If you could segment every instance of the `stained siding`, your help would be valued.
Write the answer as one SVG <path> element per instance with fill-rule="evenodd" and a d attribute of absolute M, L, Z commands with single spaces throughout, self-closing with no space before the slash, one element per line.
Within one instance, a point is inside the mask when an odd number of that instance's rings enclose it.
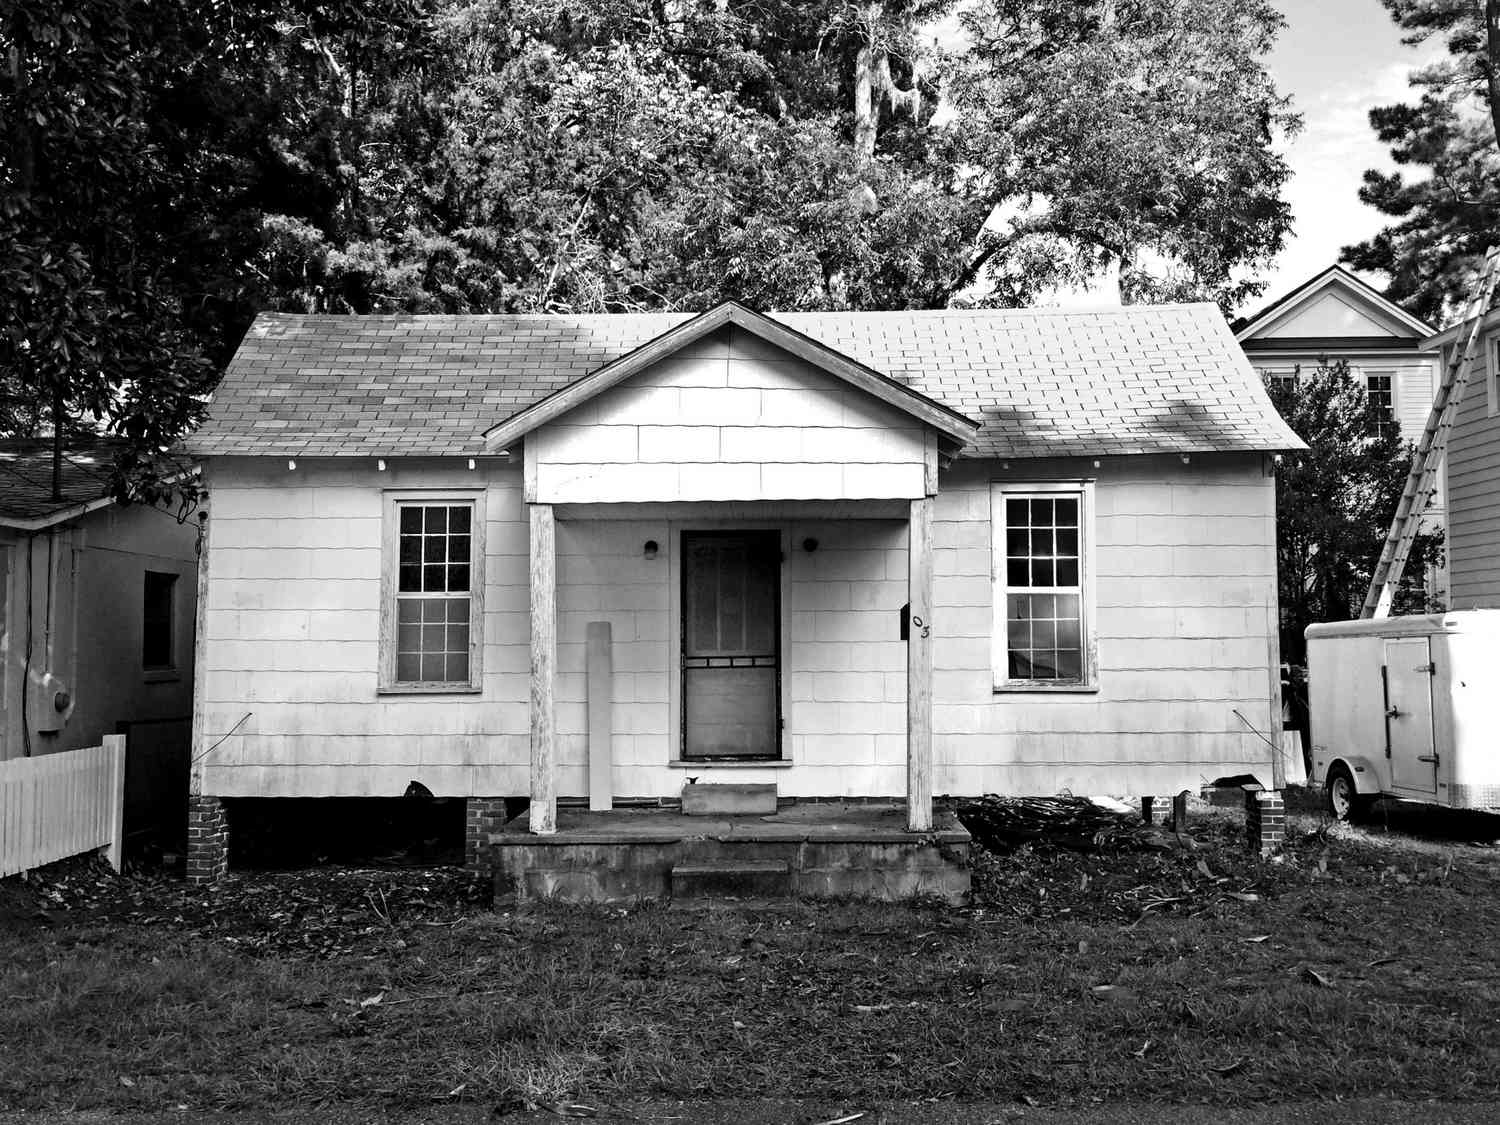
<path fill-rule="evenodd" d="M 245 461 L 216 462 L 211 468 L 211 559 L 205 615 L 206 670 L 200 696 L 206 715 L 206 743 L 223 742 L 203 761 L 203 792 L 229 796 L 399 796 L 411 780 L 420 780 L 439 795 L 506 794 L 526 791 L 529 645 L 526 582 L 527 533 L 519 467 L 497 466 L 468 471 L 452 465 L 390 462 L 390 471 L 379 473 L 373 463 L 299 462 L 295 474 L 281 460 L 268 464 Z M 486 545 L 482 691 L 476 694 L 386 695 L 377 694 L 383 489 L 482 490 Z"/>
<path fill-rule="evenodd" d="M 1264 731 L 1269 724 L 1267 630 L 1274 591 L 1272 484 L 1258 455 L 1119 460 L 959 465 L 944 476 L 935 519 L 935 782 L 938 793 L 1175 791 L 1224 774 L 1266 771 L 1262 744 L 1233 713 Z M 296 473 L 243 461 L 212 468 L 212 555 L 205 620 L 207 740 L 203 792 L 225 795 L 397 795 L 414 779 L 443 795 L 526 793 L 529 644 L 525 517 L 519 470 L 505 466 L 471 472 L 435 465 L 300 464 Z M 558 794 L 586 796 L 586 626 L 591 620 L 610 620 L 614 634 L 614 793 L 626 797 L 676 797 L 687 774 L 774 781 L 787 796 L 901 795 L 905 785 L 905 644 L 899 640 L 899 609 L 906 600 L 907 528 L 901 520 L 812 518 L 770 505 L 738 525 L 781 529 L 786 546 L 786 745 L 792 768 L 674 770 L 675 553 L 683 528 L 715 526 L 712 515 L 558 519 Z M 1095 476 L 1099 692 L 1079 695 L 994 694 L 991 682 L 991 481 Z M 468 695 L 382 696 L 376 693 L 382 488 L 484 488 L 487 548 L 482 692 Z M 656 559 L 643 556 L 648 538 L 661 545 Z"/>
<path fill-rule="evenodd" d="M 1266 732 L 1270 716 L 1267 635 L 1275 604 L 1274 487 L 1258 455 L 1195 459 L 1190 467 L 1162 457 L 1107 461 L 1096 470 L 1079 461 L 960 467 L 945 478 L 935 517 L 936 552 L 934 720 L 937 793 L 1175 792 L 1227 774 L 1269 772 L 1263 744 L 1234 713 Z M 991 654 L 993 611 L 989 524 L 992 480 L 1070 479 L 1084 475 L 1095 477 L 1096 624 L 1099 658 L 1097 693 L 993 693 Z"/>
<path fill-rule="evenodd" d="M 1447 470 L 1449 497 L 1448 561 L 1451 578 L 1451 607 L 1457 609 L 1500 607 L 1500 417 L 1497 413 L 1496 337 L 1492 335 L 1485 343 L 1483 369 L 1473 373 L 1450 436 Z"/>
<path fill-rule="evenodd" d="M 553 503 L 918 497 L 924 494 L 924 438 L 920 424 L 898 410 L 737 328 L 697 341 L 621 385 L 592 398 L 530 436 L 537 502 Z"/>

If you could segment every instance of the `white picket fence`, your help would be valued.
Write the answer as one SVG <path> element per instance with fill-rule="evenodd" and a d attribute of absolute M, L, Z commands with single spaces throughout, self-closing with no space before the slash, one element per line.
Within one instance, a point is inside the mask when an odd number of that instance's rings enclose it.
<path fill-rule="evenodd" d="M 122 855 L 126 737 L 122 735 L 106 735 L 101 746 L 0 761 L 0 878 L 91 850 L 106 848 L 108 860 L 118 872 Z"/>

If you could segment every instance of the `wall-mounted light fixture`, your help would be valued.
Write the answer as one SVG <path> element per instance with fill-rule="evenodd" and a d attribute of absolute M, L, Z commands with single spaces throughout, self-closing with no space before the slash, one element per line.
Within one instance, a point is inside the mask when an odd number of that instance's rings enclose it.
<path fill-rule="evenodd" d="M 387 470 L 387 465 L 385 459 L 377 459 L 377 471 L 383 472 Z"/>
<path fill-rule="evenodd" d="M 467 462 L 467 468 L 471 471 L 475 470 L 476 466 L 476 462 L 474 458 L 469 458 Z"/>
<path fill-rule="evenodd" d="M 805 552 L 810 554 L 815 552 L 819 546 L 819 540 L 813 537 L 807 537 L 802 542 L 802 546 Z"/>
<path fill-rule="evenodd" d="M 645 541 L 643 552 L 644 558 L 648 560 L 653 560 L 657 557 L 659 550 L 659 545 L 655 539 Z"/>
<path fill-rule="evenodd" d="M 294 459 L 288 459 L 287 465 L 288 471 L 295 471 L 296 467 L 296 463 Z"/>
<path fill-rule="evenodd" d="M 1181 462 L 1186 465 L 1190 463 L 1191 459 L 1189 455 L 1185 453 L 1180 455 Z"/>

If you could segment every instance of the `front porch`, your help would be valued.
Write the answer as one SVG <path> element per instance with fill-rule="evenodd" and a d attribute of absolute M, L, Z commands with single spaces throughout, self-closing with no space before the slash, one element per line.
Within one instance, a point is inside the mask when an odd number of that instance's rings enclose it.
<path fill-rule="evenodd" d="M 512 895 L 517 902 L 539 899 L 592 902 L 739 897 L 861 897 L 892 901 L 931 896 L 959 905 L 969 893 L 969 834 L 949 810 L 936 809 L 931 829 L 917 834 L 909 830 L 907 810 L 900 801 L 882 802 L 809 802 L 785 804 L 766 816 L 689 816 L 674 808 L 615 809 L 606 811 L 559 808 L 555 834 L 536 835 L 524 813 L 507 823 L 503 831 L 491 834 L 482 861 L 495 874 L 497 898 Z"/>

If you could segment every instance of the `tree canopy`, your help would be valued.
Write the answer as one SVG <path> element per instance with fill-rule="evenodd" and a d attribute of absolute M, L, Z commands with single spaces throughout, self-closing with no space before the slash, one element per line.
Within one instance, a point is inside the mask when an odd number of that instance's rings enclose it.
<path fill-rule="evenodd" d="M 1274 143 L 1298 124 L 1263 63 L 1282 20 L 1268 0 L 981 0 L 960 6 L 949 0 L 383 0 L 156 0 L 13 1 L 0 29 L 8 69 L 0 86 L 0 116 L 11 142 L 0 159 L 0 389 L 7 393 L 0 423 L 17 432 L 61 424 L 107 428 L 132 437 L 139 452 L 121 481 L 147 480 L 155 453 L 197 418 L 203 395 L 257 309 L 333 312 L 601 311 L 705 308 L 725 298 L 781 309 L 942 307 L 959 301 L 1015 305 L 1109 265 L 1119 266 L 1126 299 L 1202 297 L 1233 305 L 1254 288 L 1237 280 L 1278 250 L 1290 222 L 1280 194 L 1288 173 Z"/>
<path fill-rule="evenodd" d="M 1356 268 L 1385 271 L 1391 278 L 1389 295 L 1425 318 L 1442 322 L 1470 296 L 1486 248 L 1500 240 L 1500 0 L 1382 0 L 1409 44 L 1438 40 L 1444 47 L 1446 57 L 1412 74 L 1413 101 L 1372 109 L 1370 123 L 1400 168 L 1394 172 L 1366 171 L 1360 198 L 1393 220 L 1372 239 L 1344 249 L 1344 257 Z"/>

